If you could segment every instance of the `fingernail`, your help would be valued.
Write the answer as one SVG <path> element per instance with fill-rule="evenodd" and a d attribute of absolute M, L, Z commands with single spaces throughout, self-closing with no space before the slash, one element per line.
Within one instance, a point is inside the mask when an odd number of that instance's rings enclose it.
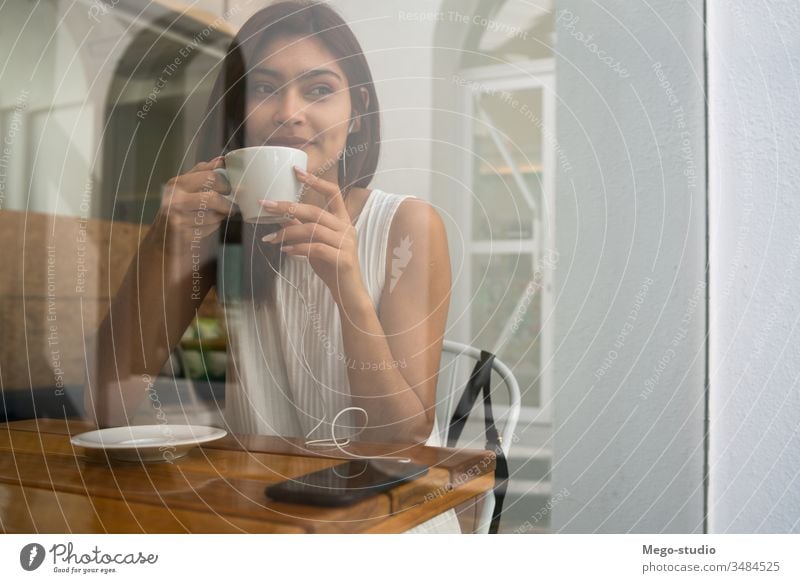
<path fill-rule="evenodd" d="M 264 242 L 269 242 L 273 240 L 277 237 L 277 233 L 272 233 L 263 237 L 262 240 Z"/>
<path fill-rule="evenodd" d="M 261 203 L 265 208 L 272 209 L 276 208 L 279 204 L 275 201 L 269 200 L 262 200 Z"/>
<path fill-rule="evenodd" d="M 294 169 L 300 174 L 304 176 L 307 175 L 307 172 L 300 167 L 298 166 L 294 166 Z"/>
<path fill-rule="evenodd" d="M 282 246 L 280 249 L 285 252 L 287 251 L 291 251 L 294 247 L 292 245 L 288 245 L 286 246 Z"/>

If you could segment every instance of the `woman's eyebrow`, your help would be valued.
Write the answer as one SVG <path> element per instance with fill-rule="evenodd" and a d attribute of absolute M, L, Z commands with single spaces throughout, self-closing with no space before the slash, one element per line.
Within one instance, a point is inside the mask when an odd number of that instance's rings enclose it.
<path fill-rule="evenodd" d="M 305 70 L 300 72 L 300 73 L 297 77 L 298 80 L 306 79 L 326 75 L 332 75 L 341 81 L 341 77 L 333 70 L 321 68 L 322 69 Z M 282 79 L 284 78 L 280 72 L 269 68 L 258 67 L 253 69 L 253 73 L 258 73 Z"/>

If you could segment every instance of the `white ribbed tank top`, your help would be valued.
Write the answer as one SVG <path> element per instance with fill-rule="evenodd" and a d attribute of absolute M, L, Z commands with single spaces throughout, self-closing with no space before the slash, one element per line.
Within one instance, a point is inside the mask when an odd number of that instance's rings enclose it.
<path fill-rule="evenodd" d="M 331 438 L 331 422 L 338 412 L 352 405 L 347 367 L 360 365 L 345 356 L 338 309 L 327 287 L 304 258 L 286 257 L 282 266 L 276 290 L 276 309 L 257 308 L 250 302 L 228 313 L 231 356 L 226 377 L 225 420 L 231 432 L 299 437 L 305 437 L 324 417 L 325 421 L 309 438 Z M 355 224 L 361 273 L 376 312 L 385 283 L 387 250 L 390 227 L 398 206 L 409 195 L 395 195 L 373 188 Z M 363 425 L 363 415 L 357 412 L 347 412 L 336 423 L 336 438 L 354 433 L 349 428 Z M 441 445 L 436 423 L 427 445 Z"/>

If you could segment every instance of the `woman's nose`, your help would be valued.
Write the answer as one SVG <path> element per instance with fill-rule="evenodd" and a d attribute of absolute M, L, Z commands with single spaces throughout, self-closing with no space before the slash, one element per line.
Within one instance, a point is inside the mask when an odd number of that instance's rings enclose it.
<path fill-rule="evenodd" d="M 278 105 L 274 118 L 275 123 L 279 126 L 288 125 L 304 121 L 305 114 L 304 109 L 305 105 L 301 97 L 296 91 L 287 88 L 286 90 L 280 93 Z"/>

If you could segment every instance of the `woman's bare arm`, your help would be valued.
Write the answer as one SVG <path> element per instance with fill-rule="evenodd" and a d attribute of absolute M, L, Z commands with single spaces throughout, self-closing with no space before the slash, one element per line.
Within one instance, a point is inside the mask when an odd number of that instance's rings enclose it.
<path fill-rule="evenodd" d="M 341 309 L 341 320 L 353 404 L 368 411 L 369 423 L 361 438 L 368 440 L 424 442 L 431 434 L 435 413 L 435 393 L 450 296 L 451 272 L 445 228 L 437 212 L 427 202 L 408 198 L 399 206 L 389 234 L 386 281 L 377 315 L 373 307 L 365 303 L 362 309 Z"/>
<path fill-rule="evenodd" d="M 95 337 L 84 398 L 87 418 L 102 427 L 128 424 L 141 401 L 147 397 L 150 378 L 156 376 L 196 314 L 197 310 L 211 287 L 215 283 L 216 231 L 230 208 L 230 203 L 213 192 L 202 190 L 206 184 L 219 179 L 208 170 L 221 164 L 214 161 L 197 165 L 190 173 L 172 179 L 165 188 L 165 196 L 156 219 L 142 242 Z M 227 185 L 214 181 L 210 187 L 223 192 Z M 195 224 L 197 217 L 204 219 Z"/>

